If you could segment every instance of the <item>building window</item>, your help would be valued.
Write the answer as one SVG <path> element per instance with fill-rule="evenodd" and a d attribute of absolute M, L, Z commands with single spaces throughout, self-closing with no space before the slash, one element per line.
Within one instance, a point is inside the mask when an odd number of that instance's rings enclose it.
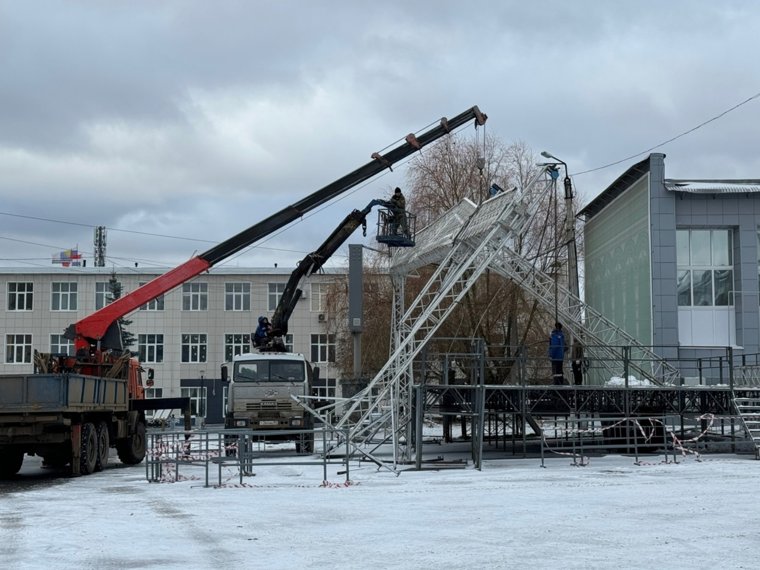
<path fill-rule="evenodd" d="M 147 311 L 164 311 L 164 295 L 162 294 L 156 298 L 140 306 L 138 310 Z M 147 283 L 141 281 L 137 286 L 141 287 Z"/>
<path fill-rule="evenodd" d="M 164 342 L 164 334 L 138 334 L 138 343 L 139 361 L 147 363 L 159 363 L 163 362 Z"/>
<path fill-rule="evenodd" d="M 250 283 L 225 283 L 225 311 L 250 311 L 250 297 L 251 287 Z"/>
<path fill-rule="evenodd" d="M 203 333 L 191 333 L 189 334 L 182 334 L 181 353 L 181 362 L 186 363 L 199 363 L 207 361 L 207 335 Z"/>
<path fill-rule="evenodd" d="M 311 303 L 310 310 L 313 312 L 324 312 L 326 305 L 327 284 L 313 283 L 311 286 L 311 296 L 310 294 Z"/>
<path fill-rule="evenodd" d="M 163 398 L 163 388 L 145 388 L 145 399 Z M 146 410 L 145 413 L 146 417 L 160 416 L 163 410 Z"/>
<path fill-rule="evenodd" d="M 313 394 L 319 399 L 329 399 L 336 397 L 337 380 L 333 378 L 320 378 L 313 384 Z"/>
<path fill-rule="evenodd" d="M 32 363 L 32 334 L 6 334 L 6 363 L 13 364 Z"/>
<path fill-rule="evenodd" d="M 335 362 L 335 334 L 311 334 L 311 361 L 316 363 Z"/>
<path fill-rule="evenodd" d="M 182 288 L 182 309 L 186 311 L 203 311 L 207 310 L 208 300 L 208 283 L 185 283 Z"/>
<path fill-rule="evenodd" d="M 54 311 L 77 311 L 77 282 L 52 282 L 52 290 L 51 309 Z"/>
<path fill-rule="evenodd" d="M 146 399 L 161 398 L 163 397 L 163 388 L 145 388 L 145 395 Z"/>
<path fill-rule="evenodd" d="M 95 309 L 98 310 L 102 308 L 108 304 L 113 300 L 111 291 L 109 286 L 109 282 L 95 282 Z"/>
<path fill-rule="evenodd" d="M 190 402 L 191 415 L 193 416 L 205 418 L 206 414 L 206 387 L 192 387 L 190 388 L 181 388 L 181 396 L 189 398 Z"/>
<path fill-rule="evenodd" d="M 8 311 L 31 311 L 33 308 L 33 283 L 29 282 L 9 282 L 7 285 L 8 301 Z"/>
<path fill-rule="evenodd" d="M 759 287 L 760 285 L 760 229 L 757 234 L 757 246 L 758 276 L 758 281 Z"/>
<path fill-rule="evenodd" d="M 277 307 L 284 292 L 286 285 L 285 283 L 268 283 L 268 305 L 269 311 L 274 311 Z"/>
<path fill-rule="evenodd" d="M 730 230 L 685 229 L 677 231 L 677 260 L 678 268 L 677 279 L 678 305 L 682 307 L 719 306 L 734 306 L 733 294 L 732 235 Z"/>
<path fill-rule="evenodd" d="M 293 334 L 289 333 L 285 335 L 284 342 L 286 349 L 287 352 L 294 352 L 294 345 Z"/>
<path fill-rule="evenodd" d="M 72 356 L 75 354 L 74 345 L 73 341 L 60 334 L 50 334 L 50 350 L 51 354 L 65 355 Z"/>
<path fill-rule="evenodd" d="M 225 361 L 231 361 L 235 355 L 249 353 L 251 349 L 251 335 L 247 333 L 227 333 L 225 336 Z"/>

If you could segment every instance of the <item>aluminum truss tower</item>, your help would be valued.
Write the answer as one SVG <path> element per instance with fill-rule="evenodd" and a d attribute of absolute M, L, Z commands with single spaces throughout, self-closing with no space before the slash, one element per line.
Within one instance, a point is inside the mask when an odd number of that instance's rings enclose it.
<path fill-rule="evenodd" d="M 405 445 L 411 435 L 412 407 L 412 364 L 415 357 L 484 272 L 513 240 L 519 237 L 552 187 L 555 170 L 544 167 L 523 190 L 500 194 L 478 206 L 466 200 L 419 234 L 411 260 L 417 267 L 438 261 L 437 268 L 420 293 L 407 309 L 403 305 L 403 291 L 404 271 L 394 271 L 394 347 L 390 358 L 365 389 L 351 399 L 315 413 L 338 429 L 348 428 L 353 449 L 381 464 L 373 455 L 376 446 L 388 442 L 393 442 L 393 465 L 408 459 L 409 447 Z"/>

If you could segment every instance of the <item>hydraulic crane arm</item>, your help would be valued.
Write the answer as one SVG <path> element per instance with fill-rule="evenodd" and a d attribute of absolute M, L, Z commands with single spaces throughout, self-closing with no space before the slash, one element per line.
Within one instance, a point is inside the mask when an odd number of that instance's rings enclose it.
<path fill-rule="evenodd" d="M 390 207 L 390 203 L 384 200 L 374 199 L 363 210 L 354 210 L 346 216 L 319 248 L 302 259 L 290 276 L 271 321 L 272 326 L 271 337 L 275 339 L 283 337 L 288 333 L 288 322 L 303 291 L 298 287 L 301 281 L 320 269 L 324 264 L 361 224 L 366 236 L 366 217 L 374 206 L 379 205 Z"/>
<path fill-rule="evenodd" d="M 191 259 L 163 275 L 158 277 L 67 328 L 66 336 L 74 340 L 76 349 L 97 347 L 107 343 L 105 339 L 109 330 L 115 331 L 108 334 L 109 340 L 118 330 L 118 320 L 148 302 L 184 283 L 216 264 L 301 217 L 321 205 L 380 173 L 394 164 L 472 120 L 478 125 L 483 125 L 488 118 L 475 106 L 449 120 L 443 118 L 438 125 L 418 136 L 411 134 L 407 136 L 404 143 L 383 155 L 374 152 L 370 162 L 306 197 L 261 221 L 205 252 Z M 110 348 L 121 348 L 115 345 Z"/>

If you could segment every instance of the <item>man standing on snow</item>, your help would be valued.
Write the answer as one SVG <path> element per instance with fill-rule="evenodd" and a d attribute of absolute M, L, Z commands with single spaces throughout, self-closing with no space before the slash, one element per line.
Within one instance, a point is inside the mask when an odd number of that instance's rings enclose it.
<path fill-rule="evenodd" d="M 566 345 L 564 333 L 562 331 L 562 324 L 556 321 L 554 329 L 551 333 L 549 344 L 549 356 L 552 366 L 552 376 L 554 385 L 562 385 L 566 384 L 563 373 L 563 363 L 565 353 L 568 349 Z"/>

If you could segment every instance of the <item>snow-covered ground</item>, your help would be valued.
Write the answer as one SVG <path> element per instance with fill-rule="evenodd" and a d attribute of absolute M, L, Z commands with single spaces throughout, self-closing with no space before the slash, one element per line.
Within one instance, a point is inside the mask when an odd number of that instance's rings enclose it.
<path fill-rule="evenodd" d="M 171 483 L 147 483 L 144 466 L 124 467 L 114 459 L 105 472 L 77 478 L 56 477 L 40 468 L 35 458 L 27 458 L 18 480 L 0 484 L 0 564 L 7 569 L 122 568 L 562 568 L 757 568 L 760 563 L 760 463 L 747 455 L 722 454 L 680 459 L 678 463 L 661 463 L 663 456 L 644 457 L 640 466 L 629 456 L 595 457 L 584 467 L 573 466 L 569 457 L 550 457 L 542 469 L 538 458 L 487 461 L 481 471 L 471 468 L 436 471 L 405 471 L 399 476 L 367 464 L 351 463 L 351 485 L 345 487 L 337 466 L 331 466 L 330 480 L 335 486 L 321 486 L 322 466 L 261 465 L 245 487 L 205 488 L 198 479 Z"/>

